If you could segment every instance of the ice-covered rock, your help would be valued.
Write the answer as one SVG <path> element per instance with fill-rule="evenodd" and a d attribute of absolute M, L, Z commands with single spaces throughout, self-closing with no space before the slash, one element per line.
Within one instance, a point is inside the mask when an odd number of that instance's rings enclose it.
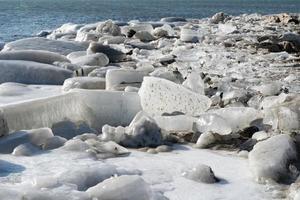
<path fill-rule="evenodd" d="M 103 126 L 102 131 L 102 140 L 108 141 L 112 140 L 126 147 L 150 147 L 154 146 L 155 147 L 163 143 L 163 139 L 162 134 L 160 129 L 157 125 L 154 119 L 153 119 L 145 113 L 141 111 L 137 114 L 128 127 L 112 127 L 107 125 Z"/>
<path fill-rule="evenodd" d="M 76 189 L 80 191 L 84 191 L 91 187 L 92 187 L 105 180 L 113 176 L 118 174 L 118 171 L 117 171 L 115 166 L 102 164 L 103 165 L 87 167 L 79 168 L 75 168 L 75 169 L 64 172 L 59 176 L 59 180 L 58 180 L 60 183 L 69 184 L 76 186 Z"/>
<path fill-rule="evenodd" d="M 195 124 L 195 127 L 198 132 L 205 133 L 211 132 L 216 134 L 223 135 L 228 135 L 232 133 L 232 129 L 230 124 L 228 123 L 226 119 L 216 114 L 210 113 L 206 113 L 199 116 L 198 115 L 198 119 Z"/>
<path fill-rule="evenodd" d="M 193 72 L 189 74 L 186 79 L 182 84 L 182 85 L 196 93 L 203 95 L 204 95 L 204 91 L 205 87 L 204 82 L 201 77 L 200 74 L 195 73 L 197 72 Z"/>
<path fill-rule="evenodd" d="M 152 192 L 150 187 L 149 186 L 141 177 L 137 176 L 131 176 L 123 175 L 125 176 L 116 177 L 108 179 L 102 182 L 95 186 L 90 188 L 86 191 L 91 197 L 106 200 L 117 200 L 121 199 L 126 200 L 150 200 L 152 195 Z"/>
<path fill-rule="evenodd" d="M 216 13 L 215 16 L 214 14 L 210 20 L 211 23 L 217 24 L 221 22 L 225 22 L 223 21 L 228 17 L 225 13 L 221 12 L 218 12 L 220 13 Z"/>
<path fill-rule="evenodd" d="M 67 140 L 69 141 L 65 142 L 64 146 L 62 148 L 65 150 L 72 151 L 76 151 L 83 152 L 89 149 L 90 148 L 88 144 L 79 139 L 74 139 L 70 140 Z"/>
<path fill-rule="evenodd" d="M 135 33 L 135 37 L 139 39 L 140 41 L 144 42 L 148 42 L 152 41 L 156 39 L 152 34 L 147 31 L 139 31 Z"/>
<path fill-rule="evenodd" d="M 97 25 L 96 31 L 103 35 L 104 35 L 120 36 L 121 35 L 121 31 L 120 27 L 111 20 L 110 20 L 103 22 L 103 23 L 98 26 Z"/>
<path fill-rule="evenodd" d="M 6 51 L 25 50 L 41 50 L 48 51 L 64 55 L 66 55 L 72 52 L 77 51 L 85 51 L 87 48 L 87 46 L 83 44 L 75 42 L 57 40 L 53 40 L 44 38 L 25 38 L 27 39 L 23 39 L 7 43 L 2 51 Z"/>
<path fill-rule="evenodd" d="M 260 93 L 265 96 L 270 96 L 277 95 L 279 94 L 282 87 L 282 84 L 278 82 L 274 82 L 266 84 L 265 84 L 258 86 L 256 86 L 252 87 L 252 89 Z"/>
<path fill-rule="evenodd" d="M 218 27 L 219 31 L 224 34 L 230 34 L 236 31 L 237 31 L 237 27 L 232 24 L 228 23 L 224 24 L 219 24 Z"/>
<path fill-rule="evenodd" d="M 80 42 L 97 42 L 101 36 L 99 33 L 90 32 L 78 31 L 76 35 L 75 41 Z"/>
<path fill-rule="evenodd" d="M 148 75 L 159 78 L 162 78 L 176 83 L 181 84 L 183 80 L 182 76 L 179 74 L 174 72 L 174 71 L 167 69 L 169 68 L 162 67 L 158 67 L 160 68 L 155 68 L 155 70 Z"/>
<path fill-rule="evenodd" d="M 65 80 L 63 86 L 62 85 L 62 90 L 67 92 L 68 91 L 75 88 L 86 89 L 105 89 L 105 83 L 106 83 L 104 78 L 92 77 L 74 77 Z"/>
<path fill-rule="evenodd" d="M 105 36 L 101 37 L 98 41 L 101 43 L 106 44 L 121 44 L 125 42 L 126 38 L 123 36 Z"/>
<path fill-rule="evenodd" d="M 152 115 L 161 115 L 164 113 L 172 113 L 176 111 L 181 112 L 187 115 L 195 116 L 200 114 L 204 112 L 209 108 L 211 104 L 211 100 L 207 97 L 193 92 L 180 85 L 167 80 L 153 77 L 145 77 L 139 92 L 140 97 L 143 110 Z"/>
<path fill-rule="evenodd" d="M 130 30 L 134 30 L 135 32 L 142 31 L 146 31 L 150 33 L 152 33 L 153 29 L 153 26 L 149 23 L 143 23 L 140 22 L 136 23 L 131 23 L 129 27 L 127 27 L 129 31 Z"/>
<path fill-rule="evenodd" d="M 20 145 L 19 145 L 15 148 L 14 149 L 12 153 L 12 155 L 17 156 L 31 156 L 37 153 L 40 149 L 35 146 L 34 146 L 30 143 L 25 143 Z"/>
<path fill-rule="evenodd" d="M 201 36 L 198 30 L 197 30 L 190 28 L 182 28 L 180 34 L 180 40 L 184 42 L 190 42 L 195 43 L 200 41 L 201 40 Z"/>
<path fill-rule="evenodd" d="M 85 51 L 75 51 L 70 53 L 66 56 L 69 60 L 73 60 L 79 57 L 86 56 L 87 54 L 87 52 Z"/>
<path fill-rule="evenodd" d="M 194 123 L 198 120 L 196 119 L 198 118 L 184 115 L 174 115 L 172 116 L 154 116 L 154 118 L 159 127 L 164 130 L 170 132 L 193 132 Z"/>
<path fill-rule="evenodd" d="M 72 71 L 56 67 L 52 65 L 34 62 L 30 61 L 12 60 L 0 60 L 0 66 L 1 70 L 0 75 L 0 83 L 9 82 L 15 82 L 29 84 L 48 84 L 61 85 L 65 79 L 72 77 Z"/>
<path fill-rule="evenodd" d="M 92 54 L 79 57 L 76 58 L 71 60 L 72 63 L 81 66 L 87 65 L 92 66 L 104 66 L 108 64 L 109 63 L 109 59 L 105 54 L 101 53 L 94 53 L 96 54 Z"/>
<path fill-rule="evenodd" d="M 269 179 L 280 182 L 281 181 L 286 181 L 290 176 L 289 168 L 289 164 L 293 161 L 297 159 L 297 153 L 296 146 L 293 140 L 289 135 L 284 134 L 280 135 L 274 136 L 264 141 L 257 143 L 252 150 L 249 155 L 249 159 L 250 167 L 254 175 L 257 180 L 263 182 Z"/>
<path fill-rule="evenodd" d="M 59 136 L 53 136 L 55 137 L 48 138 L 44 143 L 42 146 L 43 149 L 46 150 L 50 150 L 58 148 L 64 145 L 67 141 L 68 140 L 64 138 Z"/>
<path fill-rule="evenodd" d="M 132 84 L 136 85 L 137 83 L 141 83 L 143 80 L 143 78 L 146 74 L 143 72 L 135 70 L 117 69 L 111 69 L 107 71 L 106 76 L 106 89 L 109 90 L 117 90 L 117 89 L 122 87 L 123 84 L 125 88 L 128 85 Z"/>
<path fill-rule="evenodd" d="M 263 118 L 263 116 L 261 112 L 253 108 L 247 107 L 226 107 L 228 108 L 223 108 L 209 111 L 209 113 L 213 113 L 216 114 L 226 120 L 227 123 L 231 126 L 232 132 L 236 132 L 250 126 L 252 122 Z"/>
<path fill-rule="evenodd" d="M 63 62 L 70 62 L 66 57 L 57 53 L 47 51 L 37 50 L 18 50 L 16 51 L 0 52 L 0 60 L 22 60 L 31 61 L 48 64 L 52 64 L 56 61 Z"/>
<path fill-rule="evenodd" d="M 276 129 L 288 131 L 299 130 L 300 126 L 300 112 L 299 108 L 300 104 L 300 99 L 298 95 L 294 95 L 296 96 L 290 96 L 284 100 L 276 101 L 276 103 L 273 107 L 265 108 L 263 112 L 264 114 L 263 122 L 266 124 L 271 125 L 273 129 L 277 130 Z M 279 103 L 283 101 L 285 101 L 283 103 Z"/>
<path fill-rule="evenodd" d="M 114 66 L 107 66 L 103 67 L 98 67 L 92 71 L 87 75 L 90 77 L 96 77 L 105 78 L 108 70 L 113 69 L 120 69 L 120 67 Z"/>
<path fill-rule="evenodd" d="M 268 138 L 269 136 L 267 132 L 263 131 L 258 131 L 260 132 L 257 132 L 252 135 L 252 139 L 254 139 L 258 141 L 264 140 Z"/>
<path fill-rule="evenodd" d="M 49 138 L 53 137 L 53 133 L 52 133 L 51 129 L 45 128 L 40 128 L 42 129 L 38 129 L 19 131 L 3 137 L 1 137 L 0 142 L 0 152 L 3 153 L 11 153 L 15 147 L 25 143 L 29 143 L 34 145 L 36 146 L 40 146 L 44 144 Z"/>
<path fill-rule="evenodd" d="M 88 143 L 92 149 L 96 154 L 96 157 L 102 159 L 115 157 L 120 156 L 125 156 L 130 154 L 130 151 L 129 151 L 125 148 L 112 141 L 104 142 L 99 142 L 92 139 L 93 140 L 86 140 L 86 143 Z"/>
<path fill-rule="evenodd" d="M 212 132 L 205 132 L 201 134 L 196 143 L 196 147 L 199 148 L 207 148 L 212 144 L 216 142 L 217 140 L 215 136 Z"/>
<path fill-rule="evenodd" d="M 203 164 L 199 164 L 194 167 L 190 169 L 183 172 L 182 174 L 184 177 L 192 180 L 198 182 L 211 184 L 217 182 L 217 178 L 215 177 L 214 173 L 211 168 L 211 167 L 208 166 Z"/>
<path fill-rule="evenodd" d="M 87 53 L 88 55 L 98 53 L 102 53 L 106 55 L 109 59 L 109 61 L 113 63 L 117 62 L 121 62 L 122 61 L 126 58 L 126 54 L 121 51 L 121 50 L 114 48 L 109 45 L 105 45 L 100 43 L 92 42 L 91 42 L 87 50 Z"/>

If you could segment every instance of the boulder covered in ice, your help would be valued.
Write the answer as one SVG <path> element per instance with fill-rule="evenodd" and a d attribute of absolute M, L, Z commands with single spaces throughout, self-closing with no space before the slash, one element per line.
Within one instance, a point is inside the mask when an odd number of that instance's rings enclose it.
<path fill-rule="evenodd" d="M 105 54 L 101 53 L 94 53 L 96 54 L 87 55 L 78 57 L 71 59 L 71 62 L 74 64 L 81 66 L 87 65 L 92 66 L 105 66 L 109 63 L 109 59 L 108 58 Z"/>
<path fill-rule="evenodd" d="M 125 156 L 130 154 L 130 151 L 120 145 L 119 145 L 113 141 L 104 142 L 100 142 L 94 139 L 89 139 L 85 141 L 90 147 L 91 152 L 93 152 L 97 158 L 102 159 L 111 158 L 121 156 Z"/>
<path fill-rule="evenodd" d="M 102 140 L 108 141 L 112 140 L 126 147 L 134 147 L 132 148 L 141 147 L 150 147 L 154 146 L 155 147 L 162 144 L 163 140 L 162 134 L 160 129 L 157 125 L 154 119 L 147 115 L 145 112 L 141 111 L 136 115 L 128 127 L 112 127 L 107 125 L 103 126 L 102 131 Z"/>
<path fill-rule="evenodd" d="M 56 61 L 61 62 L 70 62 L 66 57 L 57 53 L 52 52 L 48 51 L 38 50 L 16 50 L 18 51 L 14 51 L 0 52 L 0 60 L 22 60 L 31 61 L 48 64 L 52 64 Z"/>
<path fill-rule="evenodd" d="M 199 116 L 198 115 L 198 120 L 196 121 L 195 126 L 196 130 L 201 133 L 205 133 L 210 132 L 221 135 L 228 135 L 233 132 L 232 131 L 231 125 L 228 123 L 226 119 L 216 114 L 212 113 L 206 113 Z"/>
<path fill-rule="evenodd" d="M 222 108 L 214 110 L 210 110 L 209 113 L 215 114 L 226 120 L 227 123 L 231 126 L 232 132 L 236 132 L 245 128 L 249 127 L 254 122 L 263 118 L 263 116 L 261 112 L 253 108 L 247 107 L 225 107 L 227 108 Z"/>
<path fill-rule="evenodd" d="M 203 95 L 195 93 L 184 87 L 183 86 L 164 79 L 152 77 L 145 77 L 139 92 L 140 97 L 143 110 L 152 115 L 161 115 L 164 113 L 172 113 L 178 111 L 191 116 L 195 116 L 199 115 L 204 112 L 209 108 L 211 104 L 211 100 L 207 97 Z"/>
<path fill-rule="evenodd" d="M 120 36 L 121 35 L 121 31 L 120 27 L 111 20 L 107 20 L 109 21 L 106 21 L 97 26 L 96 31 L 97 32 L 103 35 L 104 35 Z"/>
<path fill-rule="evenodd" d="M 208 183 L 209 184 L 217 182 L 217 178 L 215 177 L 214 173 L 211 168 L 211 167 L 208 166 L 203 164 L 199 164 L 194 167 L 190 169 L 186 170 L 182 173 L 183 177 L 184 177 L 191 180 L 198 182 L 204 183 Z"/>
<path fill-rule="evenodd" d="M 59 85 L 63 84 L 64 80 L 72 76 L 72 71 L 56 67 L 52 65 L 34 62 L 30 61 L 10 60 L 0 60 L 0 66 L 1 70 L 0 75 L 0 83 L 9 82 L 15 82 L 27 84 L 50 84 Z"/>
<path fill-rule="evenodd" d="M 203 148 L 207 148 L 209 147 L 217 141 L 216 135 L 214 133 L 210 132 L 205 132 L 201 134 L 196 143 L 195 147 L 203 149 Z"/>
<path fill-rule="evenodd" d="M 125 176 L 121 176 L 108 179 L 102 182 L 95 186 L 90 188 L 86 191 L 90 196 L 90 197 L 99 199 L 108 200 L 121 200 L 119 199 L 128 200 L 148 200 L 152 199 L 152 193 L 151 189 L 147 183 L 140 177 L 135 175 L 134 176 L 130 176 L 124 175 Z"/>
<path fill-rule="evenodd" d="M 156 39 L 152 34 L 147 31 L 139 31 L 135 33 L 135 37 L 139 39 L 140 41 L 144 42 L 148 42 L 152 41 Z"/>
<path fill-rule="evenodd" d="M 180 36 L 180 40 L 184 42 L 188 42 L 195 43 L 200 41 L 201 40 L 201 36 L 198 30 L 193 28 L 184 27 L 181 29 Z"/>
<path fill-rule="evenodd" d="M 281 100 L 272 103 L 273 106 L 265 108 L 263 111 L 264 115 L 264 119 L 263 120 L 264 124 L 266 124 L 271 125 L 273 129 L 277 129 L 285 131 L 296 131 L 300 129 L 300 96 L 298 95 L 291 95 L 283 100 L 285 101 Z"/>
<path fill-rule="evenodd" d="M 279 82 L 271 82 L 271 83 L 259 85 L 260 86 L 253 86 L 251 89 L 260 93 L 264 96 L 269 96 L 278 95 L 280 93 L 282 86 L 283 85 Z"/>
<path fill-rule="evenodd" d="M 270 138 L 264 141 L 262 141 L 256 144 L 253 149 L 249 154 L 249 162 L 251 170 L 253 174 L 257 181 L 263 182 L 269 179 L 280 182 L 281 181 L 286 181 L 290 176 L 289 165 L 297 159 L 297 151 L 295 143 L 291 137 L 285 133 L 281 135 L 277 135 Z"/>
<path fill-rule="evenodd" d="M 79 43 L 75 42 L 58 40 L 54 40 L 43 38 L 35 37 L 37 38 L 30 38 L 22 39 L 7 43 L 4 47 L 2 51 L 6 51 L 25 50 L 41 50 L 48 51 L 56 53 L 63 55 L 67 55 L 72 52 L 77 51 L 85 51 L 88 47 L 84 44 Z"/>
<path fill-rule="evenodd" d="M 123 61 L 126 57 L 127 55 L 120 50 L 112 47 L 109 45 L 105 45 L 101 43 L 91 42 L 87 50 L 87 53 L 88 55 L 98 53 L 102 53 L 106 55 L 109 59 L 109 61 L 113 63 L 118 62 L 119 62 Z"/>
<path fill-rule="evenodd" d="M 11 153 L 14 149 L 16 147 L 22 144 L 29 143 L 38 147 L 39 146 L 43 145 L 49 138 L 53 137 L 53 134 L 50 128 L 41 128 L 40 129 L 36 129 L 20 131 L 11 134 L 0 138 L 0 153 Z"/>
<path fill-rule="evenodd" d="M 15 148 L 14 149 L 12 153 L 12 155 L 17 156 L 31 156 L 35 154 L 40 150 L 39 148 L 35 146 L 30 143 L 25 143 L 20 145 Z"/>
<path fill-rule="evenodd" d="M 42 145 L 42 149 L 45 150 L 50 150 L 58 148 L 64 145 L 67 141 L 68 140 L 64 138 L 59 136 L 53 136 L 55 137 L 48 138 Z"/>
<path fill-rule="evenodd" d="M 154 116 L 154 118 L 158 126 L 162 129 L 169 132 L 193 132 L 193 128 L 195 123 L 197 122 L 197 118 L 195 117 L 188 116 L 184 115 L 172 115 L 168 116 Z"/>
<path fill-rule="evenodd" d="M 74 77 L 65 80 L 63 86 L 62 85 L 62 90 L 66 92 L 70 90 L 75 88 L 86 89 L 105 89 L 105 87 L 106 83 L 105 78 L 93 77 Z"/>
<path fill-rule="evenodd" d="M 204 95 L 204 91 L 205 87 L 204 82 L 201 77 L 200 74 L 196 73 L 197 72 L 193 72 L 189 74 L 186 79 L 182 84 L 184 86 L 194 92 L 199 94 Z"/>
<path fill-rule="evenodd" d="M 66 141 L 63 147 L 61 148 L 68 151 L 73 151 L 84 152 L 90 148 L 90 146 L 86 143 L 83 141 L 79 139 L 73 139 Z"/>

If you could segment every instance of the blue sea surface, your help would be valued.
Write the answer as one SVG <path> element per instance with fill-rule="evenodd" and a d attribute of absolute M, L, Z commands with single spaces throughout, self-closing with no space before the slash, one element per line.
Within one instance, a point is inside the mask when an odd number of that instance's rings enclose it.
<path fill-rule="evenodd" d="M 229 14 L 236 15 L 244 13 L 254 13 L 269 14 L 286 12 L 295 13 L 300 12 L 300 0 L 0 0 L 0 41 L 9 41 L 33 35 L 42 30 L 55 28 L 64 23 L 70 22 L 77 23 L 86 23 L 99 21 L 107 19 L 113 19 L 122 21 L 135 20 L 135 19 L 143 21 L 158 20 L 163 17 L 170 16 L 177 16 L 189 18 L 200 18 L 212 16 L 214 13 L 222 11 Z"/>

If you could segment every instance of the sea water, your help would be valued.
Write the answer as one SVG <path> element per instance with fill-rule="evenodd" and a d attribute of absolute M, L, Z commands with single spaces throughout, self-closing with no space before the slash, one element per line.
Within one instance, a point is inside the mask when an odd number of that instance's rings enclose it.
<path fill-rule="evenodd" d="M 31 36 L 42 30 L 55 28 L 64 23 L 70 22 L 77 23 L 86 23 L 99 21 L 107 19 L 111 19 L 123 21 L 134 20 L 148 21 L 153 20 L 158 20 L 163 17 L 170 16 L 177 16 L 189 18 L 198 18 L 209 17 L 215 13 L 221 11 L 229 14 L 236 15 L 244 13 L 257 13 L 266 14 L 286 12 L 296 13 L 300 11 L 300 0 L 0 0 L 0 41 L 9 41 L 25 37 Z"/>

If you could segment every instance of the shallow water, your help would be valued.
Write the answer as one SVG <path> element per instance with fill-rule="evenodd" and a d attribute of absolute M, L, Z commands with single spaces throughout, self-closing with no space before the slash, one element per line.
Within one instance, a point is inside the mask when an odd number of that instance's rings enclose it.
<path fill-rule="evenodd" d="M 286 12 L 299 12 L 300 8 L 300 0 L 207 0 L 0 0 L 0 41 L 8 41 L 32 35 L 44 29 L 52 29 L 66 22 L 83 23 L 93 22 L 111 18 L 112 19 L 124 21 L 135 19 L 144 20 L 157 20 L 162 17 L 171 16 L 178 16 L 190 18 L 200 18 L 210 16 L 217 12 L 222 11 L 234 15 L 245 13 L 260 13 L 264 14 Z"/>

